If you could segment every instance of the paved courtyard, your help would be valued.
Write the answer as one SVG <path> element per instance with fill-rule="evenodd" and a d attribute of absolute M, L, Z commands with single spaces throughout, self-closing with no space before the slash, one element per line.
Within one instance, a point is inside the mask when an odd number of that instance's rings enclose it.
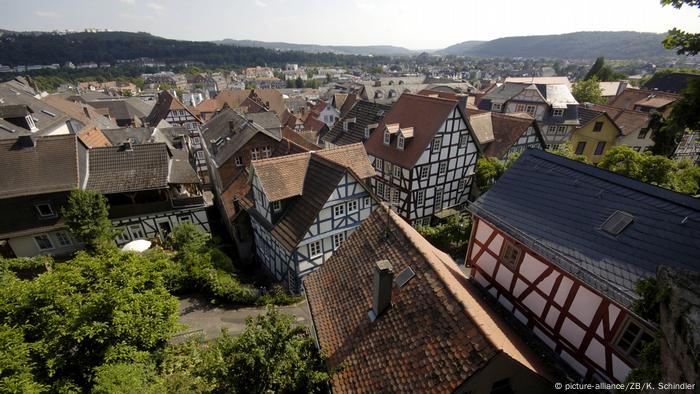
<path fill-rule="evenodd" d="M 185 336 L 180 334 L 198 334 L 203 333 L 207 339 L 212 339 L 220 335 L 221 329 L 227 329 L 230 334 L 240 334 L 245 328 L 245 321 L 248 316 L 256 316 L 265 313 L 265 307 L 252 307 L 235 309 L 212 305 L 204 298 L 195 296 L 179 297 L 179 322 L 188 326 L 172 340 L 178 342 Z M 311 327 L 311 321 L 305 300 L 293 305 L 278 307 L 281 313 L 294 316 L 296 322 Z"/>

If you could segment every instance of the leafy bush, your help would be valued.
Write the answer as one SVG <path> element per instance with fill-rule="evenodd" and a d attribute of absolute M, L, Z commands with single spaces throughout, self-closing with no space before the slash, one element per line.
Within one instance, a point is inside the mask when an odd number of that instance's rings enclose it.
<path fill-rule="evenodd" d="M 73 190 L 70 194 L 67 207 L 61 210 L 61 214 L 65 221 L 66 225 L 74 236 L 86 245 L 89 250 L 93 252 L 103 248 L 114 246 L 114 238 L 117 233 L 112 223 L 109 219 L 109 207 L 106 199 L 102 194 L 89 190 Z"/>
<path fill-rule="evenodd" d="M 434 226 L 418 226 L 417 231 L 431 243 L 435 247 L 452 256 L 462 256 L 466 253 L 472 226 L 471 218 L 467 215 L 463 214 L 458 214 L 449 217 L 447 221 Z"/>

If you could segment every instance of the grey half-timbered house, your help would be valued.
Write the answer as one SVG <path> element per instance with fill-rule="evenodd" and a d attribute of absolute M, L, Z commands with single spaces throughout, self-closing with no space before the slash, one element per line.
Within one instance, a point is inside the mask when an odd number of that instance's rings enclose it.
<path fill-rule="evenodd" d="M 256 253 L 264 266 L 278 280 L 284 281 L 290 291 L 296 292 L 300 290 L 301 278 L 323 264 L 342 243 L 380 204 L 368 189 L 364 182 L 375 174 L 368 160 L 362 144 L 354 144 L 339 148 L 298 154 L 256 161 L 252 165 L 252 178 L 253 198 L 248 209 L 254 233 Z"/>
<path fill-rule="evenodd" d="M 545 149 L 545 141 L 536 120 L 526 113 L 512 113 L 506 114 L 472 109 L 468 109 L 469 120 L 484 156 L 502 160 L 506 160 L 516 154 L 528 149 Z"/>
<path fill-rule="evenodd" d="M 403 94 L 369 137 L 365 144 L 369 159 L 378 174 L 370 180 L 371 189 L 382 199 L 390 203 L 400 216 L 414 225 L 429 225 L 434 214 L 466 203 L 471 189 L 476 162 L 480 153 L 473 130 L 457 100 L 421 95 Z"/>

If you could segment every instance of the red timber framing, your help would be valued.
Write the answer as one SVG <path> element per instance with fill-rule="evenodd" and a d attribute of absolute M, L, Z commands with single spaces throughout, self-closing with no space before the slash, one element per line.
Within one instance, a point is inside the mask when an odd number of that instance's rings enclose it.
<path fill-rule="evenodd" d="M 492 295 L 567 363 L 588 381 L 598 380 L 616 382 L 622 382 L 636 363 L 614 345 L 621 330 L 633 316 L 624 308 L 585 284 L 572 275 L 537 254 L 494 226 L 475 216 L 466 261 L 473 279 Z M 519 251 L 513 270 L 503 261 L 504 250 L 514 244 Z M 511 249 L 508 254 L 512 261 L 515 254 Z M 647 326 L 635 319 L 638 324 Z"/>

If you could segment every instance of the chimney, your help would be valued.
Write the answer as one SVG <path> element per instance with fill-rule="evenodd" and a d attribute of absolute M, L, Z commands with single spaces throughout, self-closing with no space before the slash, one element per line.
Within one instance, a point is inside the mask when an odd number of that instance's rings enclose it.
<path fill-rule="evenodd" d="M 84 114 L 89 118 L 90 118 L 90 116 L 88 108 L 85 106 L 84 105 L 83 110 Z"/>
<path fill-rule="evenodd" d="M 464 112 L 466 109 L 467 102 L 468 96 L 467 94 L 459 93 L 461 94 L 457 94 L 457 95 L 459 106 Z"/>
<path fill-rule="evenodd" d="M 379 260 L 375 264 L 373 279 L 373 287 L 372 291 L 373 297 L 372 310 L 369 312 L 370 320 L 374 321 L 379 316 L 391 305 L 391 298 L 394 275 L 391 263 L 387 260 Z"/>

